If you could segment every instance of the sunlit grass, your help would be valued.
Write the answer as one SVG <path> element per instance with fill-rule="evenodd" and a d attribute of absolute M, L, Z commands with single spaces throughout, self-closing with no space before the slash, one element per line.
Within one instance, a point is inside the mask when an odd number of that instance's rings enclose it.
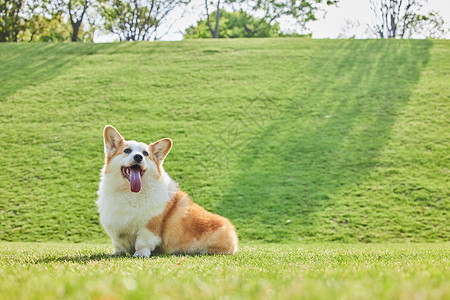
<path fill-rule="evenodd" d="M 232 299 L 424 299 L 448 299 L 450 295 L 450 244 L 368 245 L 301 245 L 278 246 L 261 244 L 243 245 L 236 256 L 158 256 L 147 259 L 135 259 L 131 257 L 111 257 L 112 248 L 108 245 L 15 243 L 0 243 L 0 287 L 3 299 L 53 299 L 57 298 L 82 299 L 218 299 L 223 296 Z"/>

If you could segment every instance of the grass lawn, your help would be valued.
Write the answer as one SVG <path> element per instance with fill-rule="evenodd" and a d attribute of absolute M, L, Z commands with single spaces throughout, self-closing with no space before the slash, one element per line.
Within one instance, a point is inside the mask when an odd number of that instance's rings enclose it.
<path fill-rule="evenodd" d="M 112 124 L 128 139 L 150 142 L 166 137 L 173 138 L 174 147 L 165 161 L 166 170 L 194 200 L 213 212 L 226 216 L 235 224 L 243 241 L 288 242 L 379 242 L 423 242 L 446 241 L 450 239 L 449 161 L 450 41 L 418 40 L 320 40 L 288 38 L 272 39 L 191 40 L 175 42 L 101 44 L 68 44 L 26 43 L 0 44 L 0 164 L 5 171 L 0 173 L 0 241 L 108 241 L 99 223 L 95 204 L 99 173 L 103 163 L 102 131 L 105 124 Z"/>
<path fill-rule="evenodd" d="M 328 244 L 306 245 L 299 244 L 283 245 L 251 244 L 243 245 L 236 256 L 158 256 L 147 259 L 136 259 L 129 257 L 111 257 L 112 247 L 104 244 L 22 243 L 4 243 L 0 244 L 0 287 L 2 299 L 229 299 L 431 299 L 450 299 L 450 243 L 426 244 L 393 244 L 351 245 Z"/>
<path fill-rule="evenodd" d="M 0 43 L 0 299 L 270 299 L 450 299 L 450 186 L 449 181 L 450 159 L 450 41 L 430 40 L 315 40 L 305 38 L 190 40 L 174 42 L 94 44 L 66 43 Z M 213 212 L 226 216 L 235 224 L 241 241 L 240 251 L 234 256 L 157 256 L 149 259 L 111 258 L 112 248 L 99 222 L 95 200 L 103 154 L 102 129 L 107 124 L 113 124 L 126 138 L 150 143 L 164 137 L 173 138 L 174 147 L 165 161 L 165 169 L 196 202 Z"/>

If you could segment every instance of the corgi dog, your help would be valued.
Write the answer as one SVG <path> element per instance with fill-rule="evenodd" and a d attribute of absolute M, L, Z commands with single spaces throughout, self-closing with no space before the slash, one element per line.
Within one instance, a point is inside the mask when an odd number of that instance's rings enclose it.
<path fill-rule="evenodd" d="M 222 254 L 233 254 L 237 251 L 238 239 L 235 228 L 227 218 L 211 213 L 193 202 L 186 193 L 180 190 L 177 183 L 164 171 L 163 163 L 173 144 L 171 139 L 167 138 L 149 144 L 125 140 L 113 126 L 107 125 L 104 129 L 104 141 L 105 163 L 102 169 L 99 187 L 97 204 L 100 216 L 100 221 L 106 232 L 111 237 L 114 248 L 113 255 L 124 255 L 128 253 L 136 257 L 148 257 L 153 253 Z"/>

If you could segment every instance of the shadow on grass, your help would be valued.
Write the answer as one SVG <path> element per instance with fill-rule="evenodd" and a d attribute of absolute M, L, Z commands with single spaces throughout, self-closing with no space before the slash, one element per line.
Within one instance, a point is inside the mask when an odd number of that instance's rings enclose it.
<path fill-rule="evenodd" d="M 293 100 L 280 105 L 281 118 L 268 120 L 268 124 L 241 155 L 237 164 L 241 171 L 233 177 L 234 184 L 218 206 L 217 211 L 231 218 L 241 234 L 247 238 L 271 242 L 292 241 L 317 236 L 317 212 L 332 203 L 337 191 L 356 182 L 377 166 L 377 158 L 389 139 L 392 127 L 401 108 L 407 104 L 413 89 L 419 80 L 421 71 L 428 62 L 433 41 L 381 41 L 377 40 L 359 41 L 348 40 L 338 44 L 340 48 L 326 48 L 315 54 L 306 70 L 299 70 L 299 74 L 310 73 L 317 77 L 299 83 L 295 78 L 286 79 L 292 82 L 291 88 L 280 97 L 288 97 Z"/>
<path fill-rule="evenodd" d="M 206 256 L 201 254 L 180 254 L 182 253 L 174 254 L 152 253 L 152 255 L 148 258 L 134 257 L 130 254 L 124 255 L 116 255 L 101 253 L 103 254 L 97 254 L 75 255 L 71 256 L 69 255 L 59 256 L 55 256 L 37 259 L 34 263 L 35 264 L 63 263 L 67 263 L 67 262 L 80 264 L 84 264 L 95 261 L 120 260 L 126 259 L 135 260 L 142 259 L 165 258 L 176 257 L 180 258 L 187 257 L 193 257 Z"/>
<path fill-rule="evenodd" d="M 0 59 L 0 79 L 3 85 L 0 100 L 3 101 L 10 95 L 29 86 L 35 86 L 52 79 L 69 69 L 78 62 L 77 57 L 95 54 L 98 48 L 94 45 L 88 47 L 85 45 L 79 45 L 64 43 L 3 43 L 0 47 L 1 54 Z"/>
<path fill-rule="evenodd" d="M 64 255 L 66 256 L 60 256 L 41 258 L 35 261 L 35 264 L 41 264 L 56 263 L 60 262 L 63 263 L 67 262 L 78 263 L 88 263 L 92 261 L 98 261 L 111 260 L 119 257 L 108 254 L 92 254 L 90 255 L 78 255 L 70 256 Z"/>

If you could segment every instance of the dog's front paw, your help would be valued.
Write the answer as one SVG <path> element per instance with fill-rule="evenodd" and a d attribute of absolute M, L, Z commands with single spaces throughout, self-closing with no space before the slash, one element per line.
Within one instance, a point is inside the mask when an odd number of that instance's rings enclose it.
<path fill-rule="evenodd" d="M 147 248 L 144 248 L 136 250 L 135 254 L 132 256 L 136 257 L 139 257 L 146 258 L 150 257 L 151 253 L 151 251 Z"/>

